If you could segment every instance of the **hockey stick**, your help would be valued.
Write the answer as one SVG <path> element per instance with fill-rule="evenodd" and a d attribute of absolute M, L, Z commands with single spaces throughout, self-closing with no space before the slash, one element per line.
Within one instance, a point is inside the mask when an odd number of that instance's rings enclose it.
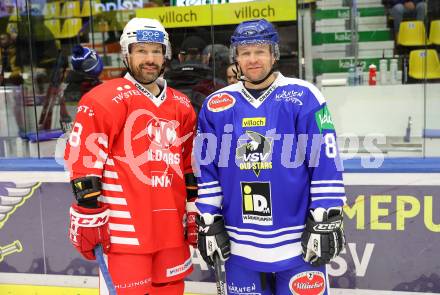
<path fill-rule="evenodd" d="M 109 272 L 106 264 L 104 259 L 102 246 L 100 244 L 95 247 L 94 252 L 96 257 L 96 261 L 97 261 L 103 277 L 107 287 L 110 295 L 117 295 L 116 291 Z"/>
<path fill-rule="evenodd" d="M 216 251 L 213 256 L 214 260 L 214 267 L 216 283 L 217 291 L 217 295 L 226 295 L 225 286 L 225 284 L 223 278 L 221 266 L 222 266 L 221 260 L 219 255 Z"/>

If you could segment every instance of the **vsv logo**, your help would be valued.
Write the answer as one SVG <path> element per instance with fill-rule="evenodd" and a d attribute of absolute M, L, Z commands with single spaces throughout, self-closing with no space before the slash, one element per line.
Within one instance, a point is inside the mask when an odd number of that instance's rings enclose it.
<path fill-rule="evenodd" d="M 247 130 L 246 133 L 248 139 L 239 139 L 239 144 L 236 150 L 236 158 L 242 161 L 239 165 L 241 170 L 253 170 L 256 176 L 258 177 L 261 171 L 267 169 L 272 169 L 271 155 L 272 151 L 272 144 L 273 140 L 271 138 L 267 138 L 260 134 L 256 132 Z"/>

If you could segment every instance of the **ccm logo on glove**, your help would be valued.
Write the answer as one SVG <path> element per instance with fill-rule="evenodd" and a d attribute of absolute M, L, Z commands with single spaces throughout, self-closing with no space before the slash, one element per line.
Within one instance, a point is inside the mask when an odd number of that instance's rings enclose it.
<path fill-rule="evenodd" d="M 93 216 L 87 215 L 80 215 L 82 214 L 73 215 L 71 211 L 71 224 L 74 225 L 78 225 L 82 227 L 94 227 L 101 226 L 107 223 L 109 219 L 109 215 L 106 212 L 100 215 Z M 73 210 L 72 207 L 71 210 Z"/>
<path fill-rule="evenodd" d="M 314 230 L 318 232 L 328 232 L 333 231 L 341 227 L 342 222 L 338 220 L 334 222 L 326 224 L 318 224 L 313 227 Z"/>

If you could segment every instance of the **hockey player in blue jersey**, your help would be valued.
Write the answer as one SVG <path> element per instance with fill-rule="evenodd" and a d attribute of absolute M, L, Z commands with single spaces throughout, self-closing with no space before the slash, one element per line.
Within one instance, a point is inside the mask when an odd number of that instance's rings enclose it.
<path fill-rule="evenodd" d="M 214 264 L 214 255 L 219 255 L 225 262 L 227 294 L 328 295 L 329 284 L 325 266 L 344 249 L 345 240 L 342 225 L 342 207 L 346 200 L 333 122 L 323 96 L 315 86 L 303 80 L 288 78 L 273 70 L 275 62 L 279 59 L 278 34 L 272 24 L 263 19 L 241 22 L 231 37 L 231 52 L 241 81 L 213 93 L 206 100 L 200 112 L 198 123 L 198 134 L 195 145 L 195 156 L 199 171 L 197 207 L 201 215 L 197 220 L 199 227 L 198 247 L 203 258 L 209 264 Z"/>

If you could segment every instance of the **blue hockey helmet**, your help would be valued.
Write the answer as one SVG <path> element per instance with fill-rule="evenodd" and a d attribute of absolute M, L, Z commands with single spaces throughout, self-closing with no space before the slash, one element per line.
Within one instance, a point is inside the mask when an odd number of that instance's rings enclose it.
<path fill-rule="evenodd" d="M 237 47 L 241 45 L 258 44 L 270 44 L 274 55 L 276 60 L 278 60 L 280 56 L 278 42 L 279 44 L 279 38 L 278 33 L 274 26 L 268 21 L 264 19 L 255 19 L 253 20 L 245 21 L 239 24 L 236 28 L 231 38 L 231 46 L 230 48 L 232 61 L 235 61 Z"/>

